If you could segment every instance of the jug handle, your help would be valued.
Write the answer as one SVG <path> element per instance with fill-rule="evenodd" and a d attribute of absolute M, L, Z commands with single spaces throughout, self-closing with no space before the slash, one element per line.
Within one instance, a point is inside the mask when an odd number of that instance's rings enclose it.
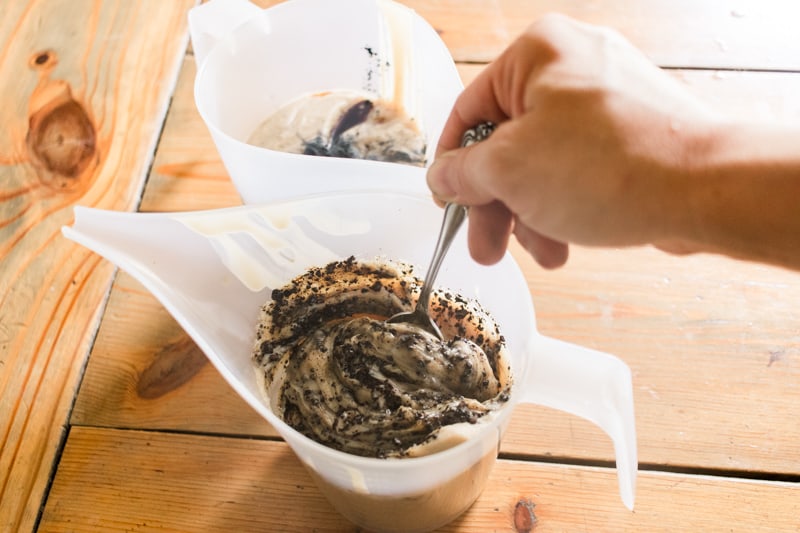
<path fill-rule="evenodd" d="M 609 435 L 614 445 L 619 488 L 622 501 L 628 509 L 633 510 L 638 465 L 631 372 L 626 363 L 612 355 L 549 337 L 537 334 L 533 342 L 533 354 L 524 383 L 521 401 L 550 407 L 582 417 L 597 425 Z"/>
<path fill-rule="evenodd" d="M 212 0 L 190 9 L 188 16 L 189 28 L 193 50 L 198 67 L 202 65 L 206 57 L 220 39 L 231 32 L 235 28 L 264 11 L 247 0 Z"/>

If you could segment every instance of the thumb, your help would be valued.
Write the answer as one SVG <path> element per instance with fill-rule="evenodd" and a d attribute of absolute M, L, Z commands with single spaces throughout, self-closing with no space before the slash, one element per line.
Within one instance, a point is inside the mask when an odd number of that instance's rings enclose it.
<path fill-rule="evenodd" d="M 427 184 L 436 198 L 445 202 L 450 201 L 470 206 L 487 204 L 495 200 L 494 196 L 490 194 L 487 188 L 489 183 L 485 171 L 487 158 L 490 154 L 492 138 L 486 140 L 467 147 L 444 152 L 437 157 L 427 171 Z"/>

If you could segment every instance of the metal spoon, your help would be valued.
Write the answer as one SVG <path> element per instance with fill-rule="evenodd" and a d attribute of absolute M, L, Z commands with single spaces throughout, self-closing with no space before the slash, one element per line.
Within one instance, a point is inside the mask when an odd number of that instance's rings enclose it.
<path fill-rule="evenodd" d="M 415 324 L 443 341 L 443 336 L 438 326 L 429 315 L 430 295 L 441 264 L 454 238 L 466 217 L 468 210 L 465 206 L 453 203 L 446 203 L 443 221 L 430 265 L 424 279 L 422 288 L 416 305 L 413 311 L 397 313 L 388 319 L 386 323 L 406 323 Z M 483 123 L 465 132 L 462 139 L 462 148 L 484 139 L 490 135 L 494 129 L 494 125 L 490 123 Z"/>
<path fill-rule="evenodd" d="M 386 323 L 407 323 L 414 324 L 431 333 L 443 341 L 443 336 L 439 328 L 428 313 L 430 296 L 434 283 L 443 259 L 467 214 L 467 210 L 465 206 L 453 203 L 448 203 L 445 208 L 443 221 L 431 262 L 424 280 L 423 285 L 415 309 L 410 312 L 402 312 L 394 315 L 388 319 Z"/>

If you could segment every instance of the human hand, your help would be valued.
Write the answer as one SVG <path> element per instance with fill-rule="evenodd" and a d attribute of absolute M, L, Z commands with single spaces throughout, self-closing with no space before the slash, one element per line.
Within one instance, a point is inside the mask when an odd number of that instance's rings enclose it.
<path fill-rule="evenodd" d="M 693 167 L 702 161 L 715 120 L 715 115 L 619 35 L 610 30 L 580 23 L 559 15 L 547 15 L 534 24 L 476 78 L 458 98 L 441 136 L 436 158 L 428 172 L 428 183 L 438 201 L 454 201 L 470 206 L 469 241 L 472 256 L 481 263 L 494 263 L 502 257 L 512 233 L 543 267 L 558 267 L 566 261 L 569 243 L 594 246 L 627 246 L 651 243 L 679 251 L 683 246 L 672 230 L 683 213 L 687 183 Z M 499 126 L 490 138 L 469 148 L 458 149 L 463 131 L 488 120 Z"/>

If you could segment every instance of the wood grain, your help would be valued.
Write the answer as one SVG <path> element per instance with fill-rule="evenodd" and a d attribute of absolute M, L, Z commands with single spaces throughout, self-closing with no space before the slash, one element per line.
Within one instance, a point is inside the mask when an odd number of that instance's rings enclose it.
<path fill-rule="evenodd" d="M 135 208 L 185 48 L 187 36 L 185 16 L 190 0 L 163 3 L 156 1 L 132 2 L 47 1 L 3 2 L 0 35 L 0 122 L 4 125 L 0 134 L 0 414 L 0 529 L 13 532 L 32 528 L 89 347 L 95 332 L 113 270 L 110 264 L 60 237 L 60 227 L 70 222 L 75 203 L 130 211 Z"/>
<path fill-rule="evenodd" d="M 303 467 L 283 442 L 77 427 L 72 430 L 42 518 L 40 532 L 133 530 L 142 531 L 309 531 L 327 532 L 360 531 L 335 512 L 321 495 Z M 618 500 L 615 473 L 608 469 L 501 460 L 496 464 L 484 493 L 466 514 L 440 531 L 476 532 L 497 531 L 574 532 L 671 531 L 736 532 L 764 531 L 781 532 L 797 531 L 800 506 L 794 484 L 645 472 L 640 475 L 635 513 L 627 511 Z"/>
<path fill-rule="evenodd" d="M 437 30 L 458 62 L 486 62 L 497 56 L 505 46 L 531 23 L 547 12 L 560 12 L 589 23 L 604 25 L 617 29 L 659 65 L 669 67 L 788 70 L 800 70 L 800 44 L 793 21 L 800 20 L 800 4 L 785 0 L 737 0 L 722 2 L 687 0 L 594 0 L 498 0 L 488 3 L 484 0 L 400 0 L 415 10 Z M 256 0 L 256 4 L 266 7 L 278 4 L 281 0 Z"/>

